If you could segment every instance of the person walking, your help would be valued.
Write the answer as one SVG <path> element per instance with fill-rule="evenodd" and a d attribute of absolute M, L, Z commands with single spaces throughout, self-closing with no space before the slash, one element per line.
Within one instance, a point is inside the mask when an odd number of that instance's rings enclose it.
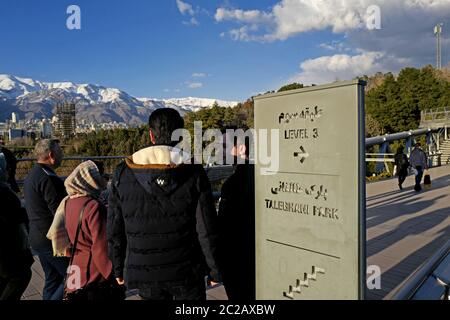
<path fill-rule="evenodd" d="M 404 154 L 404 148 L 401 146 L 397 148 L 397 151 L 394 157 L 396 168 L 397 166 L 398 185 L 400 190 L 404 190 L 402 186 L 408 175 L 409 162 L 406 154 Z"/>
<path fill-rule="evenodd" d="M 31 266 L 34 261 L 28 246 L 27 216 L 24 208 L 22 208 L 20 200 L 13 191 L 8 183 L 8 167 L 5 155 L 0 152 L 0 200 L 2 207 L 0 211 L 0 300 L 19 300 L 26 289 L 31 279 Z"/>
<path fill-rule="evenodd" d="M 175 109 L 163 108 L 155 111 L 149 116 L 149 133 L 152 146 L 138 151 L 119 165 L 113 177 L 108 210 L 108 238 L 111 261 L 113 261 L 114 273 L 120 283 L 126 282 L 128 289 L 139 289 L 140 296 L 145 300 L 206 300 L 205 276 L 209 274 L 214 281 L 220 282 L 220 272 L 217 262 L 217 216 L 210 184 L 202 165 L 191 165 L 191 156 L 174 147 L 177 142 L 172 141 L 171 136 L 175 130 L 183 128 L 184 121 Z"/>
<path fill-rule="evenodd" d="M 25 204 L 30 224 L 30 231 L 29 238 L 32 251 L 38 257 L 44 271 L 45 277 L 45 283 L 43 291 L 43 300 L 61 300 L 63 297 L 64 285 L 64 280 L 69 261 L 66 257 L 54 257 L 51 242 L 46 236 L 58 207 L 63 198 L 67 195 L 65 189 L 63 181 L 57 176 L 54 170 L 60 166 L 63 157 L 63 153 L 57 140 L 43 139 L 36 144 L 35 151 L 37 162 L 28 175 L 25 180 L 24 186 Z"/>
<path fill-rule="evenodd" d="M 416 192 L 420 192 L 422 190 L 421 186 L 421 182 L 423 177 L 424 171 L 428 169 L 428 162 L 426 153 L 421 149 L 421 145 L 420 143 L 416 143 L 415 148 L 411 151 L 410 158 L 410 163 L 411 167 L 415 169 L 417 174 L 416 173 L 415 180 L 415 185 L 414 189 Z"/>
<path fill-rule="evenodd" d="M 87 161 L 80 164 L 64 182 L 68 196 L 62 200 L 58 208 L 52 225 L 46 237 L 52 240 L 54 255 L 59 256 L 66 256 L 69 251 L 71 256 L 70 271 L 66 283 L 66 295 L 69 300 L 80 300 L 103 301 L 125 299 L 124 290 L 120 289 L 112 273 L 112 264 L 108 256 L 107 239 L 106 235 L 107 215 L 106 207 L 100 202 L 99 197 L 107 184 L 94 161 Z M 80 278 L 73 277 L 80 274 Z"/>

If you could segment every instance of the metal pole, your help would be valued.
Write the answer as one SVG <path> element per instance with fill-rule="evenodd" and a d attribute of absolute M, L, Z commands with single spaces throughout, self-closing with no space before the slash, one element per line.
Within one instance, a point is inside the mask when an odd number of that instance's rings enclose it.
<path fill-rule="evenodd" d="M 442 50 L 441 45 L 441 40 L 442 28 L 443 24 L 441 23 L 437 25 L 436 25 L 434 29 L 434 34 L 436 35 L 437 41 L 437 52 L 436 59 L 437 59 L 436 63 L 436 67 L 439 71 L 442 67 L 442 63 L 441 50 Z"/>

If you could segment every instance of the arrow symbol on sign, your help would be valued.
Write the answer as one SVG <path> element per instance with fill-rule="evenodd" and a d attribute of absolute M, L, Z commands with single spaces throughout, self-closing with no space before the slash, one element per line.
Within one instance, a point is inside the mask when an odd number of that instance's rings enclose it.
<path fill-rule="evenodd" d="M 295 158 L 301 157 L 300 162 L 303 164 L 307 157 L 308 158 L 310 156 L 309 153 L 307 153 L 303 147 L 302 145 L 300 148 L 300 152 L 294 152 L 294 157 L 297 157 Z"/>

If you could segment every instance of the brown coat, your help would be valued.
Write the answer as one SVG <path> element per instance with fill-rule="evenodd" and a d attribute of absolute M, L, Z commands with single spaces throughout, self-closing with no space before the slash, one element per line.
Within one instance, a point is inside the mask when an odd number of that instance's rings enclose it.
<path fill-rule="evenodd" d="M 86 207 L 82 223 L 82 228 L 78 238 L 77 251 L 74 258 L 73 265 L 80 267 L 81 275 L 81 288 L 90 283 L 104 281 L 110 277 L 112 272 L 112 264 L 108 256 L 107 239 L 106 235 L 107 213 L 105 206 L 98 201 L 88 197 L 79 197 L 81 198 L 68 199 L 66 205 L 66 227 L 71 243 L 74 243 L 80 213 L 84 204 L 89 201 Z M 88 266 L 90 273 L 88 276 Z M 68 291 L 74 291 L 69 289 Z"/>

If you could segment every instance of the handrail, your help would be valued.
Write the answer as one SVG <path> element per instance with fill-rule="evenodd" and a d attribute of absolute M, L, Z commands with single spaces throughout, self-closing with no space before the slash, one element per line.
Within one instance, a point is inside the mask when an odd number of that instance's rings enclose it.
<path fill-rule="evenodd" d="M 75 160 L 79 161 L 86 160 L 115 160 L 124 159 L 127 157 L 125 156 L 71 156 L 67 157 L 62 158 L 64 161 L 71 160 Z M 19 162 L 23 162 L 36 161 L 36 158 L 20 158 L 16 160 Z"/>
<path fill-rule="evenodd" d="M 450 252 L 450 239 L 445 245 L 428 260 L 423 263 L 417 270 L 404 281 L 402 283 L 398 289 L 389 295 L 392 299 L 397 300 L 407 300 L 411 299 L 420 288 L 427 279 L 432 275 L 434 271 Z"/>
<path fill-rule="evenodd" d="M 387 135 L 368 138 L 366 140 L 366 147 L 382 144 L 386 142 L 393 142 L 393 141 L 406 139 L 410 137 L 414 137 L 438 131 L 438 129 L 427 128 L 425 129 L 421 129 L 408 131 L 392 134 Z"/>

